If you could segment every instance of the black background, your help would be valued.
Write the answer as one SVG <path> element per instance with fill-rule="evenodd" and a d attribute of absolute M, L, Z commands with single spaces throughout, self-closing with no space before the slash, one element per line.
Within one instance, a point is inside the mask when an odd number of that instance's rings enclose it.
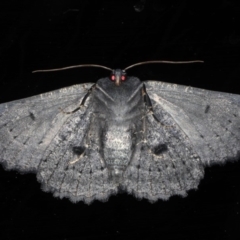
<path fill-rule="evenodd" d="M 171 65 L 159 64 L 141 66 L 129 70 L 127 74 L 137 76 L 143 80 L 158 80 L 214 90 L 240 94 L 240 2 L 231 0 L 203 1 L 170 0 L 166 1 L 148 0 L 144 1 L 132 0 L 67 0 L 31 0 L 19 1 L 9 0 L 0 2 L 0 67 L 0 103 L 34 95 L 83 82 L 96 82 L 99 78 L 110 74 L 105 70 L 92 68 L 71 70 L 59 72 L 31 74 L 32 70 L 54 68 L 87 63 L 101 64 L 113 68 L 122 68 L 137 62 L 149 60 L 205 60 L 204 64 Z M 61 200 L 53 197 L 51 193 L 42 192 L 34 174 L 22 175 L 13 171 L 7 172 L 0 168 L 0 239 L 58 239 L 62 240 L 83 239 L 162 239 L 166 240 L 205 239 L 240 239 L 240 162 L 206 168 L 205 178 L 201 182 L 197 191 L 190 191 L 188 197 L 182 198 L 176 196 L 165 202 L 161 200 L 153 204 L 145 200 L 137 200 L 132 196 L 125 194 L 110 197 L 109 201 L 105 203 L 96 201 L 88 206 L 81 202 L 74 204 L 66 199 Z"/>

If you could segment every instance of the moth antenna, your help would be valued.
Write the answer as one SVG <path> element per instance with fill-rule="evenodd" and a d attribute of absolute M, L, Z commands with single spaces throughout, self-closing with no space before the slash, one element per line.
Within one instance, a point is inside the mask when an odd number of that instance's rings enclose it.
<path fill-rule="evenodd" d="M 126 71 L 128 69 L 132 68 L 136 66 L 147 64 L 157 63 L 172 64 L 181 64 L 196 63 L 204 63 L 204 61 L 200 60 L 184 61 L 175 61 L 159 60 L 156 60 L 152 61 L 147 61 L 136 63 L 125 68 L 124 70 Z"/>
<path fill-rule="evenodd" d="M 43 70 L 36 70 L 32 71 L 32 73 L 43 72 L 48 72 L 59 71 L 71 69 L 75 68 L 86 67 L 93 67 L 102 68 L 108 70 L 113 71 L 112 69 L 105 66 L 94 64 L 83 64 L 81 65 L 75 65 L 66 67 L 53 69 Z"/>

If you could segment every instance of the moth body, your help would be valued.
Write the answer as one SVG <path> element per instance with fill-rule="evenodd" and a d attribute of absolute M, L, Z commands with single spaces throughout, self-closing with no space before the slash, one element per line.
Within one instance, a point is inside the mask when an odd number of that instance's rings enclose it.
<path fill-rule="evenodd" d="M 95 110 L 96 122 L 100 123 L 98 131 L 100 142 L 104 143 L 100 146 L 102 155 L 109 173 L 109 177 L 117 184 L 121 184 L 123 174 L 130 162 L 134 154 L 137 144 L 136 133 L 142 131 L 142 120 L 144 112 L 144 104 L 141 92 L 142 87 L 142 83 L 139 79 L 130 77 L 125 82 L 120 85 L 115 84 L 108 79 L 100 79 L 97 83 L 95 91 L 93 93 L 93 102 L 96 103 L 94 107 Z M 101 111 L 101 115 L 97 113 Z"/>
<path fill-rule="evenodd" d="M 96 84 L 90 83 L 80 84 L 20 100 L 0 104 L 0 163 L 8 170 L 17 170 L 24 173 L 35 172 L 43 190 L 52 192 L 54 196 L 62 198 L 67 197 L 73 202 L 83 201 L 88 204 L 97 199 L 105 202 L 111 195 L 117 194 L 120 188 L 140 199 L 145 198 L 152 202 L 162 199 L 166 200 L 174 195 L 187 196 L 187 192 L 192 189 L 197 189 L 200 181 L 204 176 L 204 167 L 216 164 L 222 164 L 229 160 L 238 160 L 240 155 L 240 95 L 217 92 L 157 81 L 147 81 L 141 82 L 137 77 L 127 77 L 125 70 L 143 63 L 138 63 L 122 70 L 105 68 L 112 71 L 110 78 L 101 78 Z"/>

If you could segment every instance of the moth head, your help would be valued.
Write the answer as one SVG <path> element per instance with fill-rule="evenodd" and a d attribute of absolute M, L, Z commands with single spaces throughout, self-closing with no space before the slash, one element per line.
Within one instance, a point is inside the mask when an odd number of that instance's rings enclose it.
<path fill-rule="evenodd" d="M 114 82 L 115 82 L 116 86 L 120 86 L 120 84 L 126 80 L 127 76 L 126 72 L 124 71 L 126 70 L 116 69 L 114 71 L 113 69 L 110 76 L 110 80 Z"/>

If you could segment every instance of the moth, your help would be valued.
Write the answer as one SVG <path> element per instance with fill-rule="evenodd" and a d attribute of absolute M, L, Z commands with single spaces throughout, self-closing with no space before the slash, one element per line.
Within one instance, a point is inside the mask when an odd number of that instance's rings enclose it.
<path fill-rule="evenodd" d="M 240 147 L 240 95 L 211 91 L 157 81 L 140 81 L 137 77 L 127 76 L 126 70 L 133 67 L 147 62 L 134 64 L 123 70 L 118 69 L 114 70 L 103 66 L 95 65 L 90 65 L 104 68 L 112 71 L 110 77 L 102 78 L 95 83 L 80 84 L 20 100 L 0 104 L 0 161 L 6 170 L 17 170 L 24 173 L 33 172 L 37 174 L 37 179 L 42 185 L 42 190 L 52 192 L 55 197 L 68 198 L 73 202 L 83 201 L 88 204 L 95 200 L 107 201 L 110 195 L 117 194 L 120 189 L 140 199 L 145 198 L 152 202 L 161 199 L 165 200 L 174 195 L 186 196 L 188 190 L 197 188 L 200 181 L 204 176 L 204 167 L 217 163 L 221 164 L 229 160 L 238 159 Z M 85 66 L 81 65 L 64 68 L 59 70 Z"/>

